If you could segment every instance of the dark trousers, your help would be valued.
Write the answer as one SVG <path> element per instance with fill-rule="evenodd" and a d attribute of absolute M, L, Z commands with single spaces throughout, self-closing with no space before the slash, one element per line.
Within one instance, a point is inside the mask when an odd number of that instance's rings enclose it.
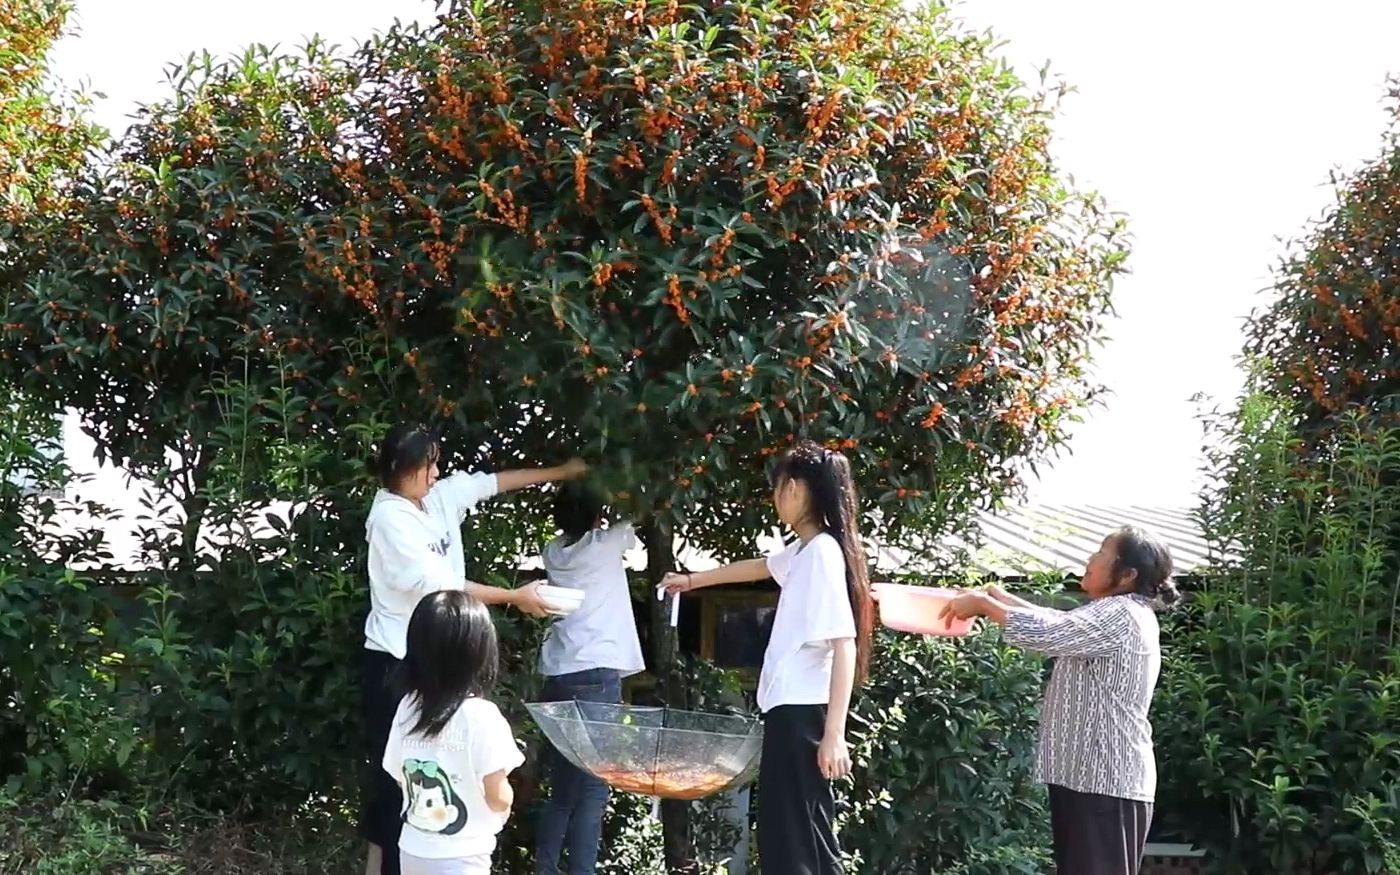
<path fill-rule="evenodd" d="M 382 875 L 400 875 L 398 843 L 401 826 L 402 797 L 399 785 L 382 766 L 383 756 L 400 697 L 396 693 L 395 677 L 400 661 L 386 653 L 365 649 L 363 653 L 362 688 L 362 720 L 366 730 L 368 762 L 363 786 L 360 831 L 363 838 L 383 848 Z"/>
<path fill-rule="evenodd" d="M 537 827 L 536 862 L 538 875 L 559 875 L 560 854 L 567 848 L 568 875 L 591 875 L 595 872 L 609 787 L 599 779 L 578 769 L 551 747 L 547 747 L 543 757 L 551 787 L 551 794 L 541 811 Z M 598 669 L 546 678 L 543 694 L 545 701 L 583 701 L 615 704 L 621 702 L 621 676 L 617 670 Z"/>
<path fill-rule="evenodd" d="M 818 705 L 777 706 L 764 715 L 764 734 L 758 786 L 757 838 L 762 875 L 839 875 L 843 872 L 839 847 L 834 830 L 835 804 L 833 786 L 820 772 L 817 753 L 825 731 L 826 707 Z"/>
<path fill-rule="evenodd" d="M 1102 795 L 1081 793 L 1051 784 L 1049 788 L 1054 853 L 1058 875 L 1138 875 L 1153 814 L 1153 804 Z"/>

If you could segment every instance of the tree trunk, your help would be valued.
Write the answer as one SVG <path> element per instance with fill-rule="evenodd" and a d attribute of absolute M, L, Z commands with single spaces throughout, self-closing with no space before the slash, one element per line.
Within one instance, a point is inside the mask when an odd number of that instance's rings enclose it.
<path fill-rule="evenodd" d="M 195 444 L 191 447 L 188 455 L 182 454 L 183 469 L 179 501 L 184 514 L 180 562 L 184 566 L 192 570 L 197 567 L 199 551 L 198 538 L 209 504 L 207 488 L 216 452 L 211 446 Z"/>
<path fill-rule="evenodd" d="M 671 627 L 669 604 L 653 596 L 649 600 L 649 622 L 652 646 L 651 663 L 657 682 L 658 693 L 666 705 L 686 709 L 688 700 L 686 679 L 678 668 L 678 631 Z M 698 872 L 690 803 L 664 800 L 661 805 L 664 854 L 667 870 L 674 875 L 691 875 Z M 673 535 L 669 525 L 653 520 L 642 529 L 642 536 L 647 548 L 648 563 L 647 578 L 653 590 L 667 572 L 674 569 L 674 548 Z"/>

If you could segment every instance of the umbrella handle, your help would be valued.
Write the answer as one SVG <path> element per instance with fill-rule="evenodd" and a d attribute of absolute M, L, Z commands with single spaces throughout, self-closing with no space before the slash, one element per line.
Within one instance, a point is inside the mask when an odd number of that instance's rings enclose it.
<path fill-rule="evenodd" d="M 671 596 L 670 621 L 670 626 L 674 628 L 678 626 L 680 603 L 681 594 L 677 593 Z M 662 601 L 668 596 L 664 585 L 657 585 L 656 592 L 657 601 Z"/>

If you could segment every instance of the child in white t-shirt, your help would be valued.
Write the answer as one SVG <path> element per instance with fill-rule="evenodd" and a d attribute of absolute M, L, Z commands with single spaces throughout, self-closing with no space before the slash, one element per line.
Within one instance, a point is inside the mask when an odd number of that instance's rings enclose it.
<path fill-rule="evenodd" d="M 561 486 L 555 504 L 555 522 L 561 533 L 542 550 L 542 560 L 551 585 L 582 590 L 585 596 L 578 610 L 553 624 L 540 653 L 539 668 L 545 679 L 544 699 L 548 701 L 582 700 L 610 703 L 621 702 L 621 679 L 639 672 L 645 667 L 632 607 L 624 554 L 638 544 L 633 528 L 625 523 L 603 527 L 603 500 L 594 492 L 576 482 Z M 545 754 L 552 793 L 541 812 L 537 830 L 536 875 L 559 875 L 560 854 L 567 850 L 569 875 L 591 875 L 595 872 L 608 789 L 602 781 L 577 769 L 551 748 Z"/>
<path fill-rule="evenodd" d="M 773 578 L 782 589 L 759 680 L 758 701 L 765 725 L 759 780 L 758 840 L 762 875 L 835 875 L 842 871 L 834 824 L 834 794 L 831 782 L 848 776 L 851 765 L 846 739 L 846 722 L 853 688 L 864 680 L 868 665 L 873 619 L 866 560 L 858 529 L 857 497 L 848 460 L 839 453 L 804 440 L 783 456 L 774 475 L 774 504 L 780 520 L 798 536 L 796 542 L 778 554 L 695 574 L 669 573 L 664 582 L 671 593 L 684 593 L 703 587 Z"/>
<path fill-rule="evenodd" d="M 507 822 L 514 796 L 507 776 L 525 762 L 510 727 L 498 708 L 485 698 L 494 683 L 499 661 L 496 633 L 486 606 L 462 590 L 443 590 L 422 598 L 409 621 L 403 678 L 406 694 L 397 707 L 382 764 L 403 790 L 402 829 L 398 846 L 402 875 L 476 875 L 490 872 L 497 836 Z"/>

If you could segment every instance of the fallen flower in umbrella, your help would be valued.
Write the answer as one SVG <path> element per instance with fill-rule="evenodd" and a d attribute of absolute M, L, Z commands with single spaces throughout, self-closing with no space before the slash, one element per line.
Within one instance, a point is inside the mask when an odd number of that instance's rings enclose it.
<path fill-rule="evenodd" d="M 755 718 L 695 712 L 659 707 L 644 707 L 571 701 L 567 702 L 528 704 L 527 708 L 548 739 L 568 761 L 620 791 L 663 798 L 683 800 L 698 799 L 745 784 L 755 777 L 762 743 L 762 724 Z"/>

